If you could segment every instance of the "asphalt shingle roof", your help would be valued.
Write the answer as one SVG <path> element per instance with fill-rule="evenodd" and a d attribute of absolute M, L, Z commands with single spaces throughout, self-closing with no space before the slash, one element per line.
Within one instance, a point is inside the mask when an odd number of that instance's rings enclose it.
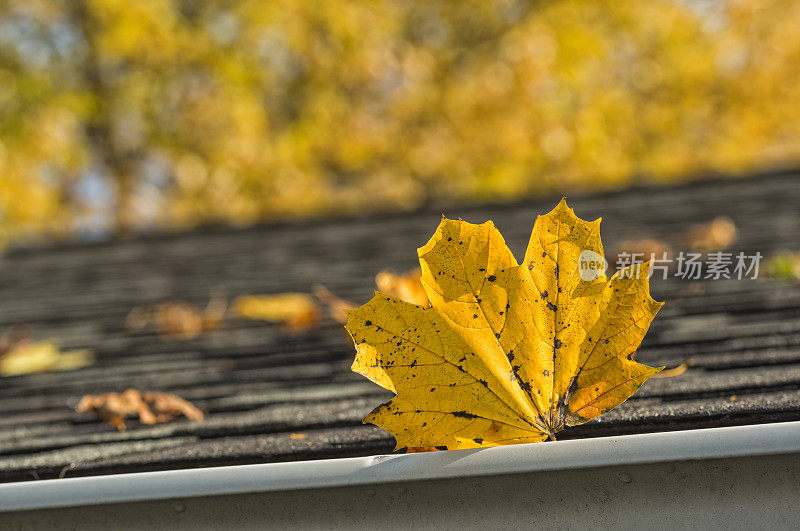
<path fill-rule="evenodd" d="M 62 244 L 12 251 L 0 260 L 0 332 L 25 323 L 37 338 L 59 338 L 65 347 L 93 349 L 97 363 L 80 370 L 0 378 L 0 481 L 375 454 L 393 450 L 393 437 L 359 420 L 389 394 L 349 370 L 354 352 L 341 327 L 331 321 L 307 333 L 292 336 L 269 324 L 230 320 L 223 329 L 186 341 L 163 339 L 153 332 L 128 333 L 123 325 L 130 308 L 177 298 L 204 306 L 213 290 L 223 290 L 229 295 L 307 291 L 318 282 L 345 298 L 364 303 L 372 294 L 374 274 L 386 267 L 402 272 L 417 265 L 416 248 L 427 241 L 440 219 L 440 209 L 406 214 L 268 225 L 244 229 L 205 228 L 182 234 L 147 236 L 112 242 Z M 567 438 L 770 422 L 800 419 L 800 287 L 763 280 L 705 280 L 687 290 L 693 280 L 653 279 L 652 292 L 657 300 L 667 300 L 636 358 L 646 364 L 676 366 L 691 357 L 695 364 L 682 376 L 648 381 L 634 398 L 599 419 L 561 433 Z M 787 171 L 745 179 L 721 179 L 665 188 L 646 188 L 569 198 L 578 215 L 587 220 L 603 215 L 602 234 L 607 250 L 626 239 L 651 236 L 673 242 L 685 226 L 726 214 L 736 222 L 739 237 L 730 251 L 768 254 L 780 248 L 800 249 L 800 173 Z M 152 427 L 130 420 L 124 433 L 71 410 L 84 393 L 121 392 L 129 387 L 174 392 L 209 413 L 203 422 L 176 421 Z M 556 198 L 537 201 L 444 209 L 447 215 L 478 223 L 492 218 L 517 256 L 521 256 L 536 215 L 550 210 Z M 296 432 L 307 434 L 304 440 L 289 437 Z"/>

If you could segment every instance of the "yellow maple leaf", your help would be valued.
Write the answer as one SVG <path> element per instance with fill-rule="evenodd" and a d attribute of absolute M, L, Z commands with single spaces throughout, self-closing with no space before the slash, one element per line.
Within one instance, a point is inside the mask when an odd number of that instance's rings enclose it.
<path fill-rule="evenodd" d="M 423 286 L 432 306 L 427 308 L 378 292 L 369 303 L 348 312 L 347 328 L 358 350 L 352 369 L 397 395 L 363 419 L 394 434 L 398 447 L 470 448 L 543 441 L 566 427 L 589 421 L 625 401 L 651 376 L 661 370 L 635 362 L 632 357 L 662 304 L 649 296 L 649 263 L 624 268 L 607 281 L 603 268 L 591 269 L 586 265 L 603 257 L 598 220 L 589 223 L 578 218 L 563 199 L 553 211 L 537 218 L 523 263 L 519 265 L 491 220 L 479 225 L 444 218 L 430 241 L 419 250 Z"/>

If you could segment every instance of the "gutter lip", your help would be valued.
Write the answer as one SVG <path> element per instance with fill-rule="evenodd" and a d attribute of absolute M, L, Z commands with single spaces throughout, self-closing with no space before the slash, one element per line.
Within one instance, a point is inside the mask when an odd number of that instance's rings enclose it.
<path fill-rule="evenodd" d="M 181 498 L 352 486 L 399 482 L 513 474 L 693 460 L 732 458 L 765 455 L 800 453 L 800 421 L 640 434 L 503 446 L 479 449 L 410 454 L 401 454 L 278 463 L 272 463 L 94 476 L 0 484 L 0 512 L 172 499 Z"/>

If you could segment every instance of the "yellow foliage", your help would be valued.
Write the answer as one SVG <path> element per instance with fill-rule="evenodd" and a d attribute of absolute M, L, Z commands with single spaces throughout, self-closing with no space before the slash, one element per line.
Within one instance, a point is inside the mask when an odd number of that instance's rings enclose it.
<path fill-rule="evenodd" d="M 108 224 L 121 230 L 154 224 L 184 225 L 221 220 L 246 224 L 258 219 L 369 209 L 411 209 L 428 200 L 514 197 L 579 187 L 619 187 L 636 179 L 671 180 L 709 170 L 735 172 L 800 160 L 800 6 L 793 0 L 729 0 L 717 2 L 583 0 L 463 2 L 411 2 L 208 0 L 186 3 L 178 0 L 57 2 L 45 0 L 9 0 L 0 6 L 0 88 L 0 239 Z"/>
<path fill-rule="evenodd" d="M 625 401 L 651 376 L 660 370 L 633 361 L 633 356 L 661 305 L 649 296 L 649 263 L 621 270 L 608 281 L 603 271 L 587 275 L 580 270 L 586 256 L 603 257 L 598 223 L 579 220 L 563 200 L 551 213 L 537 217 L 523 263 L 519 265 L 491 221 L 478 225 L 444 218 L 430 241 L 419 250 L 423 286 L 432 305 L 428 309 L 380 292 L 364 306 L 348 311 L 348 328 L 358 351 L 352 368 L 397 395 L 363 419 L 394 434 L 398 447 L 429 447 L 466 448 L 543 441 L 566 427 L 589 421 Z"/>

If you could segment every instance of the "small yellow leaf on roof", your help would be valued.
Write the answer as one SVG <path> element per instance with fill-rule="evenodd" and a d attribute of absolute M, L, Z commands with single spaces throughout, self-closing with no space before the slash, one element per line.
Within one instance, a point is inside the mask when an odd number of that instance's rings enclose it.
<path fill-rule="evenodd" d="M 72 350 L 62 351 L 54 341 L 26 341 L 20 343 L 0 357 L 0 376 L 14 376 L 41 372 L 73 370 L 90 365 L 94 362 L 94 355 L 88 350 Z"/>
<path fill-rule="evenodd" d="M 396 274 L 389 270 L 382 270 L 376 276 L 375 281 L 378 291 L 397 297 L 407 302 L 425 307 L 430 305 L 428 297 L 422 285 L 421 278 L 421 270 L 417 268 L 400 275 Z"/>
<path fill-rule="evenodd" d="M 634 361 L 633 356 L 661 305 L 649 296 L 649 263 L 625 268 L 607 280 L 599 231 L 600 219 L 589 223 L 578 218 L 563 200 L 553 211 L 537 218 L 523 263 L 519 265 L 491 221 L 478 225 L 444 218 L 430 241 L 419 250 L 422 284 L 432 307 L 408 303 L 395 296 L 378 292 L 369 303 L 348 312 L 347 326 L 358 351 L 352 369 L 397 395 L 363 419 L 394 434 L 398 448 L 467 448 L 543 441 L 566 427 L 588 421 L 624 402 L 651 376 L 660 370 Z"/>
<path fill-rule="evenodd" d="M 272 295 L 255 295 L 238 297 L 233 304 L 234 312 L 241 317 L 277 323 L 281 323 L 288 331 L 297 332 L 307 330 L 317 325 L 320 321 L 321 317 L 318 306 L 311 295 L 300 293 L 283 293 Z"/>

